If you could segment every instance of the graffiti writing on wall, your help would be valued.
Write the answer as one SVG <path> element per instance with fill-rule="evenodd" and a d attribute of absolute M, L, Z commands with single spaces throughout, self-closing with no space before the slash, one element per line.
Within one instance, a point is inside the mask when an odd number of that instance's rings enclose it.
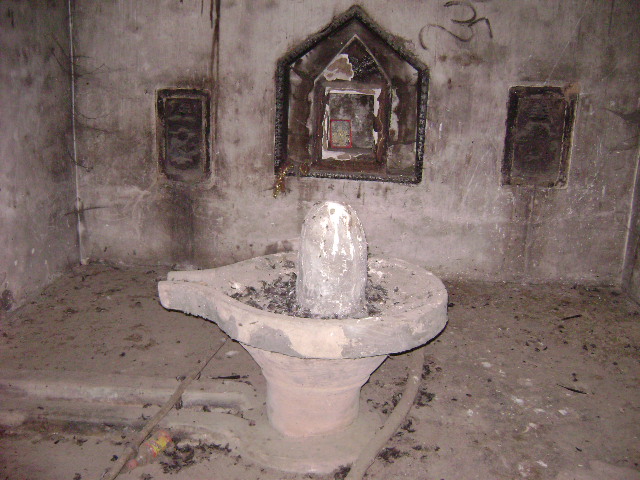
<path fill-rule="evenodd" d="M 480 24 L 485 26 L 490 39 L 494 37 L 489 19 L 485 17 L 479 17 L 475 8 L 472 4 L 467 1 L 455 0 L 449 0 L 442 5 L 446 8 L 455 7 L 461 7 L 456 9 L 452 10 L 453 14 L 449 21 L 454 25 L 454 29 L 438 24 L 428 24 L 422 27 L 419 33 L 419 41 L 423 49 L 427 49 L 426 43 L 423 37 L 430 28 L 436 28 L 444 31 L 459 41 L 464 42 L 470 42 L 476 34 L 477 26 Z M 455 15 L 458 13 L 464 13 L 461 15 Z"/>

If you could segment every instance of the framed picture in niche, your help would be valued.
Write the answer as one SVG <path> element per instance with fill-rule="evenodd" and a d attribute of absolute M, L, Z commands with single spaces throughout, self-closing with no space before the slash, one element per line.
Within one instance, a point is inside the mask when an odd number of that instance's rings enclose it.
<path fill-rule="evenodd" d="M 333 20 L 328 26 L 293 49 L 278 61 L 276 73 L 276 113 L 274 174 L 409 183 L 420 183 L 422 175 L 428 82 L 428 69 L 393 36 L 387 33 L 370 18 L 360 6 L 354 6 Z"/>

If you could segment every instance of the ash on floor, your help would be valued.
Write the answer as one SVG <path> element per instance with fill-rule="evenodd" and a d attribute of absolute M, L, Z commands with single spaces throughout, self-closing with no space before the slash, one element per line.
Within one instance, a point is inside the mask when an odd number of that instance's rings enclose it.
<path fill-rule="evenodd" d="M 449 326 L 428 346 L 420 393 L 410 414 L 368 471 L 367 478 L 385 480 L 390 478 L 464 480 L 468 479 L 615 480 L 640 478 L 640 407 L 639 403 L 640 315 L 637 306 L 613 288 L 560 285 L 534 285 L 449 281 Z M 220 345 L 224 335 L 212 322 L 163 309 L 157 299 L 157 283 L 167 272 L 157 269 L 125 269 L 98 265 L 79 268 L 51 285 L 29 304 L 1 320 L 0 329 L 0 362 L 3 370 L 91 373 L 97 377 L 119 374 L 167 379 L 182 376 Z M 122 451 L 125 432 L 107 424 L 98 430 L 76 425 L 25 424 L 0 411 L 0 478 L 57 479 L 99 479 Z M 324 476 L 285 474 L 246 461 L 241 452 L 229 451 L 223 446 L 182 451 L 179 457 L 147 465 L 120 476 L 124 479 L 159 479 L 292 480 L 305 479 L 332 480 L 346 476 L 346 468 Z M 405 383 L 408 366 L 402 354 L 390 357 L 372 376 L 361 392 L 368 404 L 383 416 L 390 413 Z M 239 344 L 229 341 L 202 374 L 208 379 L 241 376 L 264 396 L 264 382 L 259 369 Z"/>

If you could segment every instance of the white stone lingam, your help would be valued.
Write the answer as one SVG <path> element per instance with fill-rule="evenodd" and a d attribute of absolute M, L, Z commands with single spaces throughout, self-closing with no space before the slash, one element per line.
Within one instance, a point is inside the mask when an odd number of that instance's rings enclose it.
<path fill-rule="evenodd" d="M 165 308 L 183 311 L 212 320 L 231 337 L 243 345 L 260 366 L 267 383 L 267 415 L 272 427 L 286 437 L 310 437 L 330 434 L 346 429 L 358 418 L 360 389 L 388 354 L 406 351 L 422 345 L 437 335 L 446 325 L 447 292 L 441 281 L 428 271 L 400 260 L 367 259 L 367 246 L 362 226 L 352 207 L 333 202 L 326 202 L 313 207 L 303 223 L 299 253 L 284 253 L 258 257 L 231 265 L 208 270 L 170 273 L 167 281 L 159 283 L 160 301 Z M 242 289 L 257 288 L 293 273 L 297 273 L 296 292 L 299 305 L 308 310 L 314 319 L 274 313 L 245 304 L 230 296 Z M 388 297 L 375 305 L 375 314 L 368 314 L 365 292 L 368 276 Z"/>
<path fill-rule="evenodd" d="M 299 304 L 309 310 L 312 315 L 320 317 L 337 317 L 341 318 L 364 316 L 366 309 L 365 288 L 367 281 L 367 244 L 363 228 L 355 212 L 351 207 L 333 202 L 325 202 L 316 206 L 309 211 L 302 226 L 298 262 L 298 272 L 296 284 L 296 294 Z"/>

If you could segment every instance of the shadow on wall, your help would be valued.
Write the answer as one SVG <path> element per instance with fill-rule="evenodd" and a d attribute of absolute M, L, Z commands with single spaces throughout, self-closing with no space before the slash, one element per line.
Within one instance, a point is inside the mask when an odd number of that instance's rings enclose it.
<path fill-rule="evenodd" d="M 170 246 L 169 252 L 171 264 L 193 264 L 195 249 L 194 201 L 188 188 L 177 185 L 169 184 L 165 190 L 164 205 L 164 215 L 162 215 L 166 223 L 166 227 L 170 237 Z"/>

